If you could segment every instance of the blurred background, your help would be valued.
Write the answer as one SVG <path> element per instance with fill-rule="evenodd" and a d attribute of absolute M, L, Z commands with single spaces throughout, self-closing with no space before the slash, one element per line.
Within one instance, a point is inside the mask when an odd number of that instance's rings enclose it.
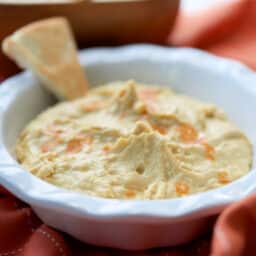
<path fill-rule="evenodd" d="M 63 16 L 67 17 L 72 27 L 79 48 L 102 46 L 113 46 L 134 43 L 150 43 L 167 46 L 190 47 L 199 48 L 220 56 L 237 60 L 256 70 L 256 59 L 253 54 L 256 50 L 256 0 L 0 0 L 0 41 L 17 29 L 33 21 L 55 16 Z M 0 52 L 0 82 L 20 70 Z"/>
<path fill-rule="evenodd" d="M 18 28 L 35 20 L 41 19 L 54 16 L 64 16 L 68 18 L 72 26 L 79 48 L 95 46 L 106 46 L 121 45 L 131 43 L 146 43 L 144 42 L 166 45 L 168 37 L 172 30 L 179 11 L 194 12 L 215 4 L 219 2 L 227 2 L 231 0 L 135 0 L 131 1 L 121 0 L 97 0 L 54 0 L 59 3 L 56 3 L 52 0 L 0 0 L 0 41 Z M 0 81 L 18 71 L 17 67 L 0 53 Z"/>

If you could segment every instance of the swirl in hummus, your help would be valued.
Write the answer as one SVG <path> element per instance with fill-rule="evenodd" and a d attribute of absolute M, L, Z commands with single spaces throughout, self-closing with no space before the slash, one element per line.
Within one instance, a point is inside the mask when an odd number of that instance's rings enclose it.
<path fill-rule="evenodd" d="M 90 195 L 108 198 L 133 199 L 159 199 L 179 197 L 219 187 L 235 180 L 244 175 L 250 170 L 252 162 L 252 147 L 245 135 L 229 121 L 223 112 L 213 105 L 207 104 L 183 95 L 176 94 L 167 87 L 149 86 L 138 84 L 133 81 L 127 81 L 108 84 L 89 91 L 88 95 L 75 101 L 60 103 L 41 114 L 29 124 L 19 137 L 16 148 L 18 161 L 33 174 L 48 182 L 61 187 Z"/>

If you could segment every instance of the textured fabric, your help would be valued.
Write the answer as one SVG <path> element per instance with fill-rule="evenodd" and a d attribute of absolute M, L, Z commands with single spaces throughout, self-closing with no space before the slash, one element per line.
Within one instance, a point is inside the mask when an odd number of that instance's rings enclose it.
<path fill-rule="evenodd" d="M 68 256 L 72 255 L 81 256 L 188 256 L 204 256 L 208 255 L 215 256 L 251 256 L 255 255 L 256 247 L 254 231 L 256 228 L 256 194 L 227 208 L 218 219 L 211 237 L 210 233 L 209 234 L 187 245 L 175 248 L 166 248 L 153 250 L 145 252 L 128 252 L 110 249 L 93 247 L 84 244 L 72 238 L 45 225 L 38 219 L 29 206 L 23 203 L 14 197 L 0 186 L 0 256 Z M 180 13 L 174 30 L 168 40 L 169 44 L 181 46 L 192 46 L 207 50 L 215 54 L 239 60 L 253 68 L 256 68 L 256 59 L 254 55 L 256 51 L 256 0 L 235 0 L 230 4 L 220 5 L 192 16 L 185 13 Z M 4 79 L 17 71 L 17 68 L 0 54 L 0 81 Z"/>
<path fill-rule="evenodd" d="M 210 235 L 204 237 L 190 244 L 180 248 L 168 248 L 157 250 L 153 250 L 146 252 L 127 252 L 118 250 L 92 247 L 79 242 L 72 238 L 44 225 L 36 216 L 28 205 L 25 204 L 14 197 L 0 186 L 0 256 L 53 256 L 69 256 L 73 255 L 80 256 L 184 256 L 190 254 L 196 256 L 204 256 L 209 254 L 210 242 Z"/>

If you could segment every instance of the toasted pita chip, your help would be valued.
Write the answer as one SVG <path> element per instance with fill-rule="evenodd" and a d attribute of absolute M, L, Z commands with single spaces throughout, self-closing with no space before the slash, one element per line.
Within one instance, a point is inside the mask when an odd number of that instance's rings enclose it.
<path fill-rule="evenodd" d="M 20 29 L 5 39 L 2 45 L 3 52 L 18 64 L 21 68 L 30 69 L 48 89 L 56 95 L 60 99 L 66 99 L 71 100 L 82 96 L 87 92 L 88 86 L 84 71 L 79 63 L 77 53 L 75 42 L 68 22 L 65 18 L 57 17 L 35 22 L 28 25 Z"/>

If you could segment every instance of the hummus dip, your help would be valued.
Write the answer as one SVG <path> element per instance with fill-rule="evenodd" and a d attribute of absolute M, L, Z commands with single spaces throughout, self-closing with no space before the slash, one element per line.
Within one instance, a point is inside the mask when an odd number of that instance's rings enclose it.
<path fill-rule="evenodd" d="M 246 174 L 250 170 L 252 162 L 252 146 L 244 134 L 228 120 L 224 113 L 214 105 L 204 103 L 186 96 L 177 94 L 166 87 L 140 85 L 133 81 L 109 83 L 108 84 L 89 91 L 86 96 L 75 101 L 60 103 L 41 114 L 25 128 L 19 137 L 16 148 L 17 158 L 21 165 L 33 174 L 46 181 L 60 187 L 98 197 L 128 199 L 159 199 L 179 197 L 205 191 L 222 186 L 233 181 Z"/>

